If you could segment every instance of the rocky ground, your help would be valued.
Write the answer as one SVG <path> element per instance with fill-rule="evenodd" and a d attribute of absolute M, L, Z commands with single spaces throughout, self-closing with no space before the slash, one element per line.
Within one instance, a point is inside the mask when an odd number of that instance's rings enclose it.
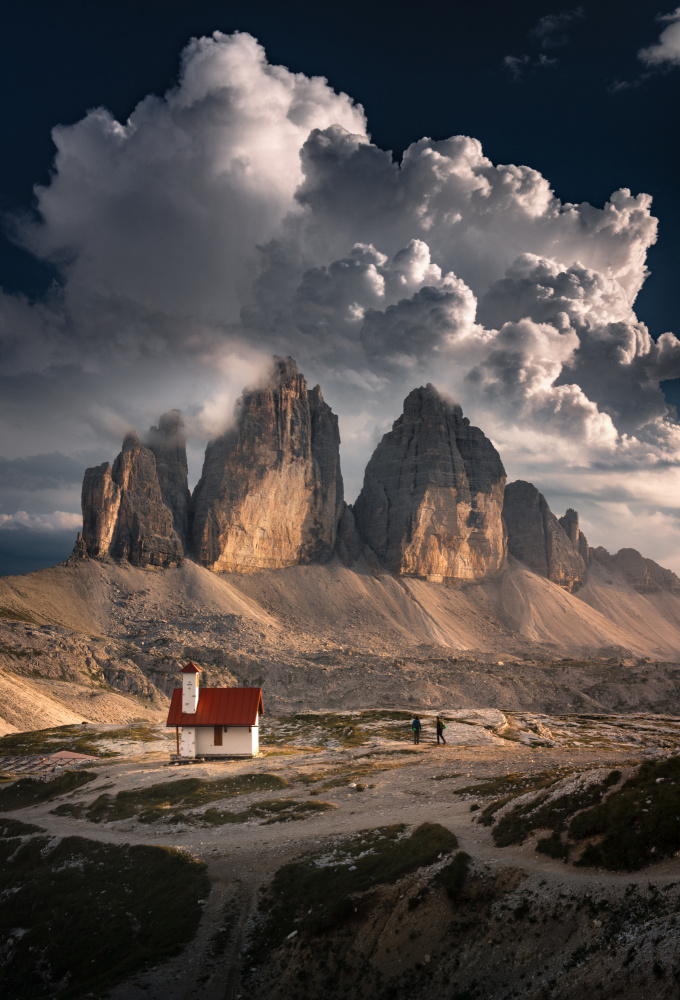
<path fill-rule="evenodd" d="M 11 736 L 0 742 L 5 761 L 36 749 L 72 746 L 85 737 L 92 754 L 114 753 L 85 769 L 95 780 L 32 806 L 6 800 L 11 781 L 0 789 L 0 820 L 10 817 L 46 831 L 52 843 L 75 836 L 106 845 L 169 845 L 206 864 L 210 882 L 193 943 L 174 957 L 156 957 L 109 989 L 52 990 L 44 996 L 110 996 L 115 1000 L 246 997 L 268 998 L 364 996 L 402 998 L 416 989 L 436 998 L 581 997 L 591 991 L 606 997 L 677 996 L 680 973 L 676 928 L 680 904 L 680 859 L 669 853 L 635 871 L 576 866 L 583 842 L 567 862 L 535 850 L 548 829 L 526 829 L 524 839 L 501 847 L 497 841 L 502 815 L 536 795 L 570 796 L 574 815 L 585 801 L 575 796 L 617 770 L 604 796 L 615 795 L 645 760 L 652 767 L 674 767 L 680 742 L 679 719 L 513 715 L 483 709 L 449 718 L 447 746 L 436 746 L 427 710 L 423 741 L 417 749 L 410 744 L 407 713 L 377 711 L 369 713 L 330 713 L 263 720 L 263 753 L 254 760 L 171 765 L 172 740 L 153 725 L 126 731 L 109 727 L 69 727 L 43 734 Z M 390 857 L 395 837 L 405 856 L 357 882 L 368 859 Z M 432 843 L 411 860 L 405 853 L 424 824 L 435 824 Z M 451 882 L 450 861 L 463 853 L 463 878 Z M 350 910 L 335 905 L 338 884 L 350 890 Z M 309 873 L 327 878 L 318 897 Z M 12 950 L 3 952 L 3 976 L 11 970 Z M 488 827 L 479 817 L 496 809 L 497 819 Z M 106 908 L 108 887 L 92 905 Z M 197 778 L 198 791 L 175 784 Z M 12 906 L 19 911 L 21 886 Z"/>
<path fill-rule="evenodd" d="M 394 1000 L 424 989 L 435 999 L 612 996 L 677 995 L 680 967 L 675 948 L 680 879 L 680 808 L 671 774 L 651 778 L 644 767 L 670 767 L 680 746 L 680 598 L 669 592 L 640 593 L 615 574 L 596 574 L 574 595 L 516 565 L 490 582 L 453 587 L 401 578 L 360 563 L 351 571 L 339 562 L 243 576 L 217 576 L 191 563 L 159 572 L 88 560 L 0 582 L 0 727 L 5 782 L 0 787 L 0 914 L 10 927 L 9 944 L 0 954 L 0 989 L 14 1000 L 111 996 L 116 1000 L 245 997 L 267 1000 L 374 995 Z M 190 657 L 201 666 L 203 685 L 262 685 L 265 709 L 263 755 L 252 761 L 172 765 L 173 737 L 162 726 L 180 666 Z M 51 978 L 58 938 L 59 879 L 91 872 L 99 890 L 90 902 L 84 885 L 73 915 L 81 942 L 75 982 Z M 645 854 L 628 870 L 588 815 L 611 800 L 618 840 L 637 823 L 647 831 Z M 83 771 L 47 771 L 43 758 L 65 749 L 97 758 Z M 52 914 L 50 925 L 14 924 L 29 887 Z M 136 885 L 146 872 L 169 868 L 177 871 L 174 897 Z M 33 761 L 40 778 L 66 781 L 34 800 L 20 783 Z M 44 993 L 22 994 L 15 973 L 21 960 L 43 977 Z M 409 717 L 416 710 L 425 720 L 425 739 L 418 749 L 409 745 Z M 432 739 L 434 713 L 446 715 L 448 746 L 437 748 Z M 84 785 L 69 784 L 69 774 L 95 775 Z M 174 884 L 158 874 L 155 888 Z"/>
<path fill-rule="evenodd" d="M 516 565 L 491 582 L 452 587 L 342 566 L 340 562 L 242 576 L 216 575 L 193 564 L 157 572 L 88 561 L 0 581 L 0 732 L 85 721 L 120 723 L 142 716 L 152 721 L 162 720 L 181 665 L 190 657 L 203 669 L 202 682 L 208 685 L 262 685 L 268 711 L 280 713 L 322 708 L 495 707 L 501 710 L 608 712 L 647 711 L 680 714 L 677 655 L 680 644 L 680 597 L 666 592 L 643 594 L 613 576 L 587 585 L 574 595 Z"/>

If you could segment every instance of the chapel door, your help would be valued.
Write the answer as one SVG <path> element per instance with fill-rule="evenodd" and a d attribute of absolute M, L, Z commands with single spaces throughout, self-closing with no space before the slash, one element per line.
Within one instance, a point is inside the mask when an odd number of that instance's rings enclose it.
<path fill-rule="evenodd" d="M 221 726 L 215 726 L 214 729 L 214 741 L 213 739 L 214 746 L 223 746 L 223 731 Z"/>

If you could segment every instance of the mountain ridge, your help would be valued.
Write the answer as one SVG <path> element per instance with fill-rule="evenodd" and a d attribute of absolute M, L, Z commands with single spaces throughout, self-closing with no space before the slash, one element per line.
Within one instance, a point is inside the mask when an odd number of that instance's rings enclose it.
<path fill-rule="evenodd" d="M 611 567 L 617 560 L 639 588 L 680 590 L 679 577 L 638 554 L 612 556 L 602 548 L 591 549 L 572 507 L 559 519 L 535 485 L 519 480 L 508 484 L 501 458 L 490 440 L 430 383 L 408 393 L 400 416 L 378 444 L 366 468 L 363 488 L 353 506 L 344 503 L 338 422 L 317 386 L 310 390 L 292 357 L 274 357 L 269 375 L 256 387 L 243 391 L 232 428 L 207 444 L 202 476 L 192 494 L 188 490 L 185 434 L 180 411 L 164 413 L 142 444 L 136 434 L 128 434 L 112 467 L 107 463 L 86 470 L 82 490 L 83 526 L 71 559 L 112 559 L 151 569 L 178 567 L 187 557 L 215 572 L 247 573 L 309 563 L 327 563 L 336 553 L 348 568 L 362 557 L 376 575 L 386 569 L 400 576 L 443 582 L 486 579 L 504 571 L 510 554 L 534 572 L 573 593 L 586 583 L 594 559 Z"/>

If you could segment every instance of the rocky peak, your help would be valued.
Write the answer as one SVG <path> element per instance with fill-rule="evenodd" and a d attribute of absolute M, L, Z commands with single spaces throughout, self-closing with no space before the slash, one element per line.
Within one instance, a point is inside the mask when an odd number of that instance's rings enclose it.
<path fill-rule="evenodd" d="M 615 555 L 611 555 L 604 547 L 598 547 L 591 550 L 592 557 L 608 571 L 620 573 L 625 579 L 630 584 L 640 593 L 653 593 L 663 591 L 668 591 L 674 593 L 680 592 L 680 578 L 672 571 L 662 567 L 653 560 L 643 557 L 637 550 L 630 548 L 621 549 Z"/>
<path fill-rule="evenodd" d="M 214 570 L 226 572 L 244 572 L 266 568 L 277 568 L 331 558 L 336 540 L 337 527 L 343 508 L 343 489 L 339 457 L 338 420 L 324 401 L 319 386 L 309 390 L 293 359 L 276 357 L 269 376 L 262 385 L 244 392 L 236 411 L 235 426 L 208 445 L 202 475 L 193 496 L 193 548 L 198 562 Z"/>
<path fill-rule="evenodd" d="M 439 580 L 450 578 L 477 579 L 499 572 L 505 562 L 506 544 L 502 513 L 505 472 L 498 453 L 489 440 L 463 416 L 461 407 L 444 399 L 432 384 L 412 390 L 405 400 L 403 412 L 379 444 L 367 466 L 363 488 L 353 510 L 358 534 L 393 572 Z"/>
<path fill-rule="evenodd" d="M 564 515 L 558 519 L 560 524 L 583 559 L 587 566 L 589 559 L 589 547 L 585 536 L 580 529 L 578 512 L 571 508 L 568 508 Z"/>
<path fill-rule="evenodd" d="M 172 511 L 174 528 L 185 548 L 189 532 L 188 520 L 191 496 L 188 487 L 188 471 L 186 449 L 186 437 L 183 418 L 180 410 L 174 409 L 163 414 L 160 418 L 158 426 L 151 427 L 147 436 L 147 445 L 155 458 L 157 475 L 164 503 Z"/>
<path fill-rule="evenodd" d="M 132 430 L 125 435 L 122 449 L 112 467 L 107 463 L 86 469 L 81 497 L 83 516 L 83 538 L 76 543 L 77 556 L 86 552 L 89 557 L 126 560 L 137 566 L 172 567 L 182 563 L 184 555 L 183 542 L 174 527 L 172 510 L 164 501 L 153 451 L 141 444 L 137 434 Z"/>
<path fill-rule="evenodd" d="M 583 582 L 586 571 L 586 562 L 580 552 L 580 535 L 577 513 L 570 509 L 561 521 L 556 518 L 544 497 L 533 484 L 523 481 L 517 481 L 506 485 L 503 509 L 503 517 L 507 528 L 508 552 L 534 572 L 573 592 Z M 566 531 L 563 521 L 569 527 Z"/>

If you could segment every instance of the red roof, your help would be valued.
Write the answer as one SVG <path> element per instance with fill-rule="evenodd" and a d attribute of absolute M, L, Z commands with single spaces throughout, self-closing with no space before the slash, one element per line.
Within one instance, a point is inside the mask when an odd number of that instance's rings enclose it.
<path fill-rule="evenodd" d="M 182 708 L 182 688 L 174 689 L 166 726 L 250 726 L 257 725 L 258 715 L 263 712 L 262 693 L 261 688 L 210 688 L 204 687 L 199 689 L 198 707 L 196 713 L 183 713 Z"/>
<path fill-rule="evenodd" d="M 196 674 L 202 672 L 201 668 L 199 668 L 191 661 L 183 667 L 180 671 L 180 673 L 187 674 L 194 673 Z"/>

